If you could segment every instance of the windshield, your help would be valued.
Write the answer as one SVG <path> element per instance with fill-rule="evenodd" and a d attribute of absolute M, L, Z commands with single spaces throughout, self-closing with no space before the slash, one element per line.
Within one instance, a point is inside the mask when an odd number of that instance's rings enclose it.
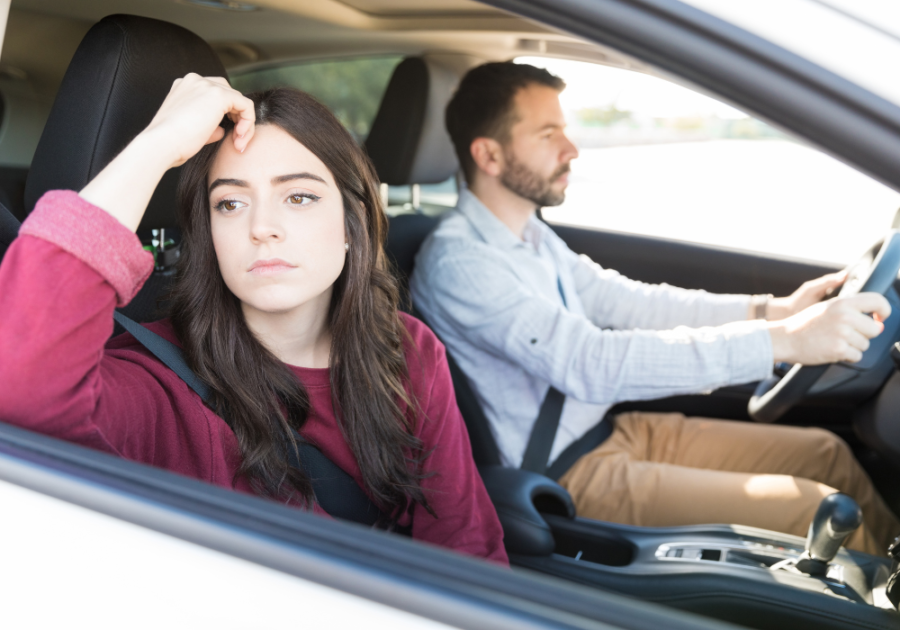
<path fill-rule="evenodd" d="M 897 79 L 897 61 L 900 57 L 900 2 L 892 0 L 682 0 L 687 3 L 766 39 L 850 80 L 900 106 L 900 83 Z"/>

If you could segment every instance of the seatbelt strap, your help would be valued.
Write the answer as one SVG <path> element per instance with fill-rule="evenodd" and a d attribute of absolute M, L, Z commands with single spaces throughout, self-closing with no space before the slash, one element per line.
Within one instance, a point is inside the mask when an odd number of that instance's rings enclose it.
<path fill-rule="evenodd" d="M 372 526 L 381 518 L 388 522 L 387 518 L 351 476 L 325 456 L 319 449 L 305 440 L 297 431 L 292 429 L 300 454 L 299 461 L 294 450 L 289 449 L 289 459 L 291 465 L 304 471 L 310 480 L 318 503 L 331 516 Z M 113 318 L 141 344 L 188 385 L 207 404 L 211 404 L 211 390 L 189 367 L 180 348 L 116 310 Z M 408 533 L 397 527 L 399 533 Z"/>
<path fill-rule="evenodd" d="M 551 385 L 540 408 L 538 416 L 533 426 L 521 465 L 522 469 L 542 474 L 546 472 L 550 453 L 556 436 L 565 400 L 565 395 Z"/>
<path fill-rule="evenodd" d="M 552 464 L 547 467 L 545 474 L 553 480 L 558 480 L 583 456 L 589 453 L 601 445 L 612 433 L 614 429 L 614 420 L 611 414 L 607 413 L 601 421 L 565 449 Z"/>
<path fill-rule="evenodd" d="M 116 322 L 164 364 L 169 368 L 209 405 L 211 401 L 211 392 L 208 387 L 189 367 L 179 347 L 132 320 L 119 311 L 114 311 L 114 318 Z"/>
<path fill-rule="evenodd" d="M 565 395 L 551 385 L 540 407 L 538 416 L 532 428 L 521 465 L 522 469 L 543 474 L 547 471 L 549 457 L 554 443 L 565 401 Z M 560 277 L 557 275 L 557 287 L 564 307 L 568 308 Z"/>

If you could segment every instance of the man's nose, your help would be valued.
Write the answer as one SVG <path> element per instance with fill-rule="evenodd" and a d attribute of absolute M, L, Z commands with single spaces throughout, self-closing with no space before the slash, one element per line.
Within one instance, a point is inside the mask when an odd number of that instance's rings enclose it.
<path fill-rule="evenodd" d="M 579 156 L 579 152 L 577 148 L 571 140 L 564 134 L 564 146 L 562 154 L 562 161 L 567 162 L 576 158 Z"/>

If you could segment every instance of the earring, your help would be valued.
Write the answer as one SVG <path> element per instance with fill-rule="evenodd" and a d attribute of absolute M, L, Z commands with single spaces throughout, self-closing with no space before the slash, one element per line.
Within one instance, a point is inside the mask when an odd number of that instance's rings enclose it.
<path fill-rule="evenodd" d="M 350 246 L 348 242 L 345 242 L 345 251 L 349 251 L 349 248 Z"/>

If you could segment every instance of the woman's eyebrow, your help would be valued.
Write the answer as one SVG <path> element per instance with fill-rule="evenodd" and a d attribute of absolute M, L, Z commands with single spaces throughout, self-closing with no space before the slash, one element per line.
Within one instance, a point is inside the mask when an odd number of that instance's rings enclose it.
<path fill-rule="evenodd" d="M 307 172 L 289 174 L 276 177 L 271 180 L 271 184 L 278 184 L 298 179 L 309 179 L 321 182 L 327 185 L 327 182 L 320 176 Z M 247 181 L 229 178 L 218 178 L 209 186 L 208 195 L 218 186 L 227 185 L 246 188 L 250 186 Z"/>
<path fill-rule="evenodd" d="M 312 173 L 306 172 L 284 175 L 276 177 L 271 180 L 271 184 L 278 184 L 297 179 L 309 179 L 321 182 L 327 185 L 327 182 L 321 177 Z"/>
<path fill-rule="evenodd" d="M 210 185 L 208 190 L 208 194 L 211 194 L 214 189 L 219 186 L 225 185 L 229 185 L 246 188 L 250 186 L 246 181 L 242 180 L 225 178 L 218 178 Z"/>

